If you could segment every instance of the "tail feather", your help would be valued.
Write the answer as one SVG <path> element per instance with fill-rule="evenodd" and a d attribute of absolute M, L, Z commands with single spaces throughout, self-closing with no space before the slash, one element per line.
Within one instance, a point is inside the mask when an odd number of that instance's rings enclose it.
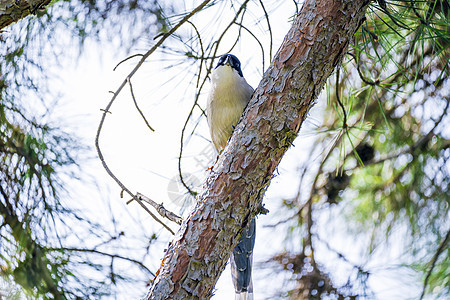
<path fill-rule="evenodd" d="M 253 251 L 255 240 L 255 230 L 256 226 L 255 222 L 255 218 L 253 218 L 245 229 L 238 243 L 232 253 L 230 261 L 231 265 L 232 278 L 236 293 L 236 300 L 253 300 L 252 268 L 252 263 Z"/>
<path fill-rule="evenodd" d="M 253 297 L 253 293 L 251 292 L 243 292 L 239 293 L 236 293 L 235 300 L 251 300 L 255 299 Z"/>

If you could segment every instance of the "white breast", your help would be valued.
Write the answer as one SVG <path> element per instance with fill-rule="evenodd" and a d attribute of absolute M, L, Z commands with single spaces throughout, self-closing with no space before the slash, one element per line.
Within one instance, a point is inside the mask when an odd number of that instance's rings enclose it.
<path fill-rule="evenodd" d="M 237 124 L 245 108 L 253 93 L 253 89 L 237 72 L 237 71 L 227 65 L 216 68 L 212 73 L 212 84 L 207 103 L 207 112 L 208 122 L 213 143 L 219 153 L 225 146 L 233 131 L 233 127 Z"/>

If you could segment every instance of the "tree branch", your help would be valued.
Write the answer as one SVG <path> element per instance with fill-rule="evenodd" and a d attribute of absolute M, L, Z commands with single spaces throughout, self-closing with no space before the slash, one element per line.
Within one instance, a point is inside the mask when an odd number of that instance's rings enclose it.
<path fill-rule="evenodd" d="M 116 254 L 112 254 L 94 249 L 80 248 L 63 247 L 59 248 L 48 248 L 49 250 L 54 251 L 62 251 L 60 250 L 71 252 L 78 252 L 91 253 L 109 257 L 112 259 L 116 258 L 134 263 L 154 277 L 155 275 L 151 270 L 140 261 L 131 258 Z"/>
<path fill-rule="evenodd" d="M 18 21 L 23 18 L 31 14 L 35 14 L 39 10 L 44 9 L 52 1 L 48 0 L 0 0 L 0 30 L 8 26 L 13 23 Z"/>
<path fill-rule="evenodd" d="M 163 204 L 159 204 L 144 195 L 140 193 L 137 193 L 136 196 L 138 199 L 143 201 L 149 204 L 154 208 L 155 208 L 160 215 L 167 218 L 172 221 L 178 224 L 181 224 L 182 220 L 182 218 L 170 211 L 164 208 Z M 135 199 L 133 199 L 129 201 L 133 201 Z"/>
<path fill-rule="evenodd" d="M 133 89 L 132 85 L 131 80 L 130 78 L 127 78 L 127 80 L 129 84 L 130 88 L 130 92 L 134 103 L 136 108 L 144 121 L 149 129 L 152 131 L 155 131 L 148 122 L 143 113 L 139 107 L 136 100 Z"/>
<path fill-rule="evenodd" d="M 422 293 L 420 297 L 420 300 L 422 300 L 425 294 L 427 285 L 428 285 L 428 281 L 431 275 L 436 263 L 438 258 L 442 252 L 443 252 L 447 245 L 449 241 L 450 237 L 450 230 L 448 230 L 444 240 L 441 243 L 439 247 L 433 257 L 433 258 L 431 262 L 431 266 L 424 281 L 424 283 Z"/>
<path fill-rule="evenodd" d="M 125 187 L 122 183 L 112 172 L 107 165 L 102 152 L 99 145 L 99 140 L 101 131 L 106 118 L 106 116 L 115 100 L 125 86 L 139 69 L 148 57 L 158 49 L 165 40 L 169 37 L 180 27 L 185 23 L 194 15 L 206 6 L 211 0 L 205 0 L 182 19 L 177 25 L 170 29 L 167 33 L 163 34 L 157 43 L 149 50 L 143 55 L 141 59 L 113 94 L 113 96 L 110 101 L 107 105 L 104 110 L 98 127 L 96 136 L 95 140 L 95 144 L 99 158 L 108 175 L 110 175 L 122 189 L 128 193 L 131 197 L 159 223 L 170 232 L 174 234 L 172 230 L 151 212 L 129 189 Z"/>
<path fill-rule="evenodd" d="M 275 170 L 296 136 L 311 106 L 320 93 L 327 79 L 341 60 L 366 11 L 369 1 L 356 1 L 310 0 L 305 2 L 301 11 L 254 94 L 240 122 L 236 127 L 233 135 L 210 173 L 196 206 L 188 218 L 184 220 L 179 231 L 169 246 L 157 275 L 146 299 L 209 299 L 212 295 L 212 291 L 243 229 L 256 214 L 261 205 L 262 199 Z"/>

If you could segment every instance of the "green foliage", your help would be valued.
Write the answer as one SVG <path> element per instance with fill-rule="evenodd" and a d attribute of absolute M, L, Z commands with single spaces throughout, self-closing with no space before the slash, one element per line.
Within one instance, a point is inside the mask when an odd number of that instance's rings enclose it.
<path fill-rule="evenodd" d="M 51 71 L 55 66 L 59 67 L 60 57 L 67 61 L 77 58 L 83 51 L 84 42 L 89 39 L 100 41 L 116 50 L 123 46 L 132 47 L 143 36 L 157 33 L 168 26 L 161 5 L 156 1 L 54 1 L 46 11 L 38 12 L 0 32 L 0 240 L 0 274 L 7 282 L 12 281 L 20 285 L 26 295 L 34 299 L 97 298 L 111 292 L 111 286 L 127 278 L 113 271 L 114 259 L 121 256 L 112 256 L 97 249 L 88 249 L 81 235 L 95 232 L 94 239 L 114 241 L 118 239 L 95 223 L 84 220 L 81 214 L 61 202 L 65 189 L 62 177 L 79 178 L 78 163 L 86 158 L 82 154 L 87 148 L 79 143 L 76 136 L 72 136 L 60 129 L 64 124 L 50 117 L 60 92 L 53 83 L 57 78 Z M 106 263 L 93 263 L 93 255 L 107 257 Z M 69 248 L 64 245 L 74 240 L 85 246 L 77 248 Z M 81 276 L 79 271 L 87 267 L 87 275 Z M 164 7 L 168 13 L 172 10 L 168 7 Z M 146 268 L 142 263 L 139 268 Z"/>
<path fill-rule="evenodd" d="M 17 125 L 11 122 L 17 112 L 13 109 L 8 109 L 3 101 L 0 105 L 0 170 L 1 174 L 0 197 L 0 207 L 1 215 L 0 236 L 2 243 L 2 249 L 0 255 L 1 275 L 12 279 L 23 287 L 26 294 L 31 297 L 36 298 L 40 295 L 52 294 L 52 298 L 58 298 L 65 292 L 58 285 L 65 271 L 67 259 L 62 260 L 44 248 L 40 243 L 47 244 L 52 240 L 51 235 L 45 233 L 46 229 L 54 228 L 52 222 L 66 212 L 59 202 L 58 190 L 63 190 L 57 175 L 64 166 L 74 165 L 74 160 L 65 149 L 78 149 L 73 140 L 63 136 L 56 130 L 30 122 Z"/>
<path fill-rule="evenodd" d="M 329 105 L 325 112 L 327 119 L 319 129 L 322 133 L 316 143 L 324 151 L 323 159 L 316 173 L 311 171 L 310 160 L 306 161 L 304 168 L 314 178 L 312 193 L 305 202 L 297 199 L 300 210 L 298 222 L 300 227 L 306 222 L 311 227 L 314 218 L 304 216 L 312 213 L 305 208 L 311 205 L 311 209 L 319 217 L 324 210 L 332 211 L 339 209 L 345 213 L 346 226 L 350 233 L 371 238 L 367 250 L 368 259 L 380 245 L 387 245 L 398 228 L 406 229 L 409 235 L 404 241 L 404 263 L 423 272 L 423 278 L 429 276 L 429 280 L 424 282 L 427 291 L 436 296 L 448 295 L 448 268 L 450 258 L 448 250 L 438 250 L 441 243 L 449 244 L 444 237 L 448 234 L 449 196 L 450 176 L 448 168 L 450 157 L 449 107 L 450 73 L 450 26 L 448 1 L 380 1 L 371 7 L 340 70 L 341 76 L 336 80 L 330 80 L 327 92 Z M 326 238 L 308 230 L 301 233 L 308 237 L 304 241 L 308 247 L 316 238 L 319 245 Z M 436 253 L 440 256 L 433 267 L 430 262 Z M 365 270 L 360 266 L 354 266 L 355 271 Z M 339 254 L 345 262 L 345 257 Z"/>
<path fill-rule="evenodd" d="M 379 82 L 371 92 L 370 98 L 378 102 L 378 109 L 371 109 L 370 104 L 353 112 L 374 124 L 371 130 L 354 140 L 357 144 L 364 140 L 371 144 L 378 156 L 369 166 L 355 170 L 350 188 L 359 191 L 354 203 L 356 216 L 367 225 L 375 231 L 381 230 L 387 238 L 390 234 L 390 230 L 397 224 L 407 224 L 413 237 L 410 241 L 413 247 L 424 247 L 423 240 L 428 240 L 427 246 L 432 254 L 435 249 L 435 242 L 446 232 L 439 228 L 444 224 L 449 208 L 448 196 L 449 174 L 445 167 L 450 155 L 448 148 L 448 133 L 444 130 L 448 121 L 448 106 L 449 102 L 448 85 L 450 44 L 444 42 L 450 38 L 448 12 L 448 3 L 444 1 L 419 2 L 411 1 L 407 6 L 402 2 L 389 2 L 382 15 L 374 9 L 363 26 L 354 46 L 356 56 L 366 56 L 362 64 L 358 63 L 357 68 L 369 70 Z M 402 25 L 396 24 L 400 19 Z"/>
<path fill-rule="evenodd" d="M 20 286 L 17 285 L 13 282 L 9 281 L 5 278 L 0 277 L 0 295 L 6 299 L 11 300 L 20 300 L 24 299 L 23 295 L 21 292 Z"/>

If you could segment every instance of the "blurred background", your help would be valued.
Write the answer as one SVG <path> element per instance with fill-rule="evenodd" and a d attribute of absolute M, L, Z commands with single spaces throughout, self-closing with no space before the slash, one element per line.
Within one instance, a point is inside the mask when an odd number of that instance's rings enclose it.
<path fill-rule="evenodd" d="M 101 118 L 109 101 L 114 100 L 106 115 L 98 140 L 105 162 L 116 178 L 133 193 L 139 192 L 182 217 L 187 215 L 216 157 L 210 140 L 205 111 L 210 73 L 222 53 L 233 53 L 241 60 L 244 76 L 255 89 L 303 3 L 295 1 L 212 1 L 194 15 L 153 51 L 127 83 L 126 78 L 147 52 L 201 2 L 197 1 L 127 1 L 52 1 L 46 8 L 34 9 L 33 14 L 0 30 L 0 299 L 135 299 L 144 297 L 158 269 L 172 234 L 131 199 L 105 170 L 94 146 Z M 256 299 L 444 299 L 449 296 L 449 181 L 450 177 L 449 58 L 449 1 L 379 1 L 370 3 L 367 15 L 339 69 L 332 75 L 274 176 L 263 202 L 270 213 L 258 217 L 253 279 Z M 228 266 L 217 285 L 212 299 L 231 299 L 234 294 Z M 176 232 L 178 225 L 161 217 L 149 207 L 169 229 Z"/>

